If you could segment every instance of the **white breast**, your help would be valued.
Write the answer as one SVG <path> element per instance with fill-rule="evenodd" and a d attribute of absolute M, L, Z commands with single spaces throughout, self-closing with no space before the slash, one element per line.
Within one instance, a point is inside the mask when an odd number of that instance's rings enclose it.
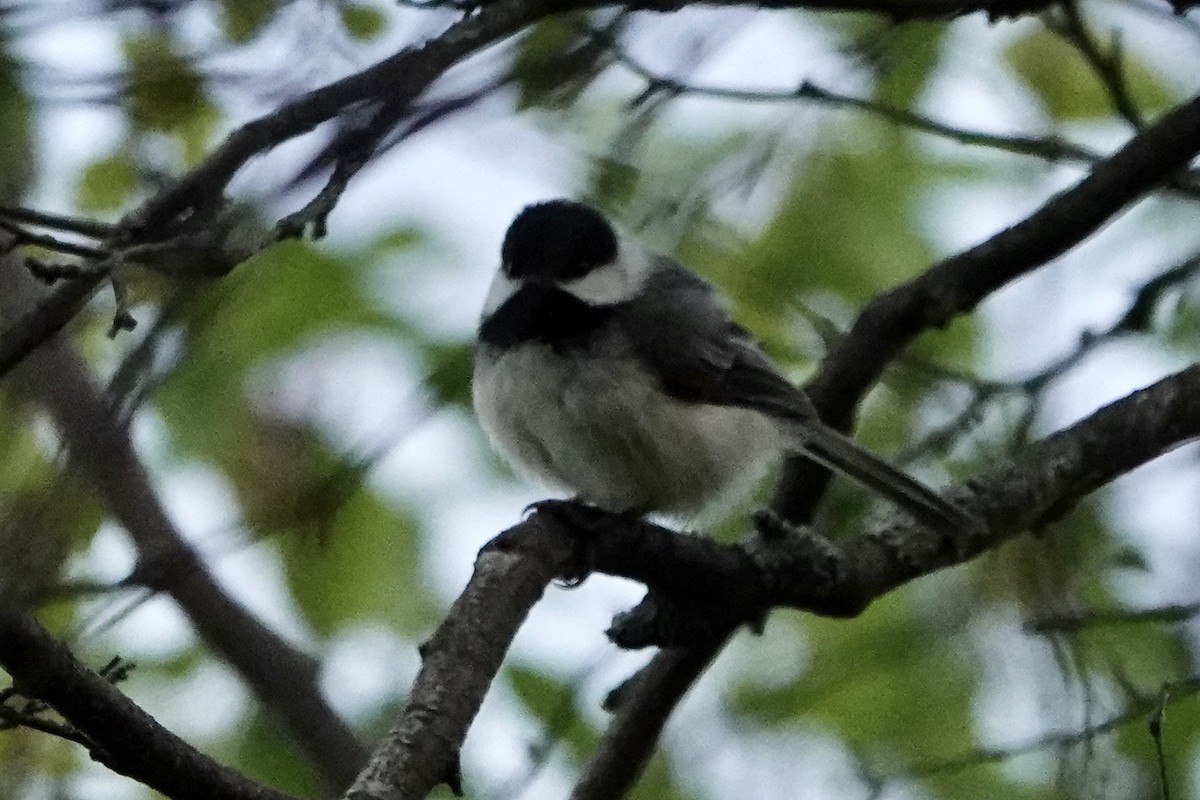
<path fill-rule="evenodd" d="M 556 354 L 549 345 L 529 344 L 499 353 L 484 347 L 477 356 L 473 382 L 474 403 L 478 417 L 496 448 L 524 473 L 608 510 L 657 511 L 692 514 L 714 502 L 729 501 L 728 493 L 753 487 L 779 450 L 780 438 L 775 424 L 757 412 L 730 407 L 687 403 L 663 395 L 655 381 L 618 347 L 599 347 L 593 352 L 613 352 L 603 358 Z"/>

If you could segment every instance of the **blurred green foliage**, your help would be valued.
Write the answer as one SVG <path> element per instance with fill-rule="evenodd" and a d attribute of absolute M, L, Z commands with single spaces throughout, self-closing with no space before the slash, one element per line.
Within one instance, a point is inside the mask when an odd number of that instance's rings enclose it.
<path fill-rule="evenodd" d="M 32 120 L 33 102 L 23 85 L 23 64 L 14 56 L 9 32 L 0 19 L 0 201 L 7 203 L 15 201 L 35 181 L 38 164 L 33 139 Z"/>
<path fill-rule="evenodd" d="M 558 747 L 564 748 L 575 762 L 581 763 L 594 748 L 599 739 L 600 732 L 587 722 L 579 703 L 579 687 L 556 677 L 534 666 L 510 664 L 505 671 L 514 694 L 527 711 L 539 722 L 545 733 L 545 739 L 537 747 L 542 751 Z M 548 757 L 547 752 L 541 752 L 541 758 Z"/>
<path fill-rule="evenodd" d="M 1114 111 L 1111 95 L 1101 76 L 1090 66 L 1082 53 L 1061 37 L 1045 29 L 1038 29 L 1014 41 L 1005 52 L 1006 59 L 1013 70 L 1043 103 L 1047 114 L 1058 120 L 1099 120 L 1111 116 Z M 1151 114 L 1165 109 L 1176 99 L 1156 72 L 1135 55 L 1124 54 L 1120 62 L 1119 73 L 1127 89 L 1143 111 Z M 1096 42 L 1102 52 L 1111 52 L 1119 40 Z"/>
<path fill-rule="evenodd" d="M 895 591 L 852 621 L 776 613 L 765 637 L 737 651 L 741 664 L 707 677 L 697 692 L 717 691 L 729 736 L 778 743 L 780 771 L 813 756 L 788 734 L 815 733 L 860 767 L 861 781 L 836 795 L 1029 800 L 1099 796 L 1120 800 L 1157 796 L 1157 758 L 1142 715 L 1165 683 L 1193 673 L 1193 644 L 1185 625 L 1144 622 L 1035 634 L 1018 629 L 1024 619 L 1132 604 L 1129 584 L 1154 577 L 1165 553 L 1126 531 L 1104 493 L 1042 530 L 962 568 Z M 469 337 L 442 334 L 387 301 L 397 259 L 418 264 L 429 234 L 398 219 L 352 243 L 284 242 L 264 250 L 218 281 L 133 277 L 144 339 L 106 341 L 107 307 L 95 303 L 71 331 L 104 377 L 132 369 L 133 383 L 114 382 L 115 401 L 135 407 L 151 434 L 136 430 L 152 474 L 164 484 L 197 467 L 228 490 L 233 544 L 201 538 L 198 547 L 217 564 L 232 549 L 252 549 L 276 567 L 296 631 L 315 652 L 364 627 L 386 630 L 413 650 L 437 623 L 453 590 L 431 563 L 433 509 L 463 501 L 384 490 L 374 471 L 397 440 L 349 443 L 318 412 L 320 390 L 289 404 L 289 381 L 327 348 L 352 361 L 360 347 L 379 346 L 420 364 L 422 415 L 469 406 Z M 988 193 L 1044 166 L 941 142 L 869 115 L 779 103 L 775 116 L 713 113 L 710 128 L 675 109 L 698 101 L 674 83 L 648 87 L 605 44 L 610 37 L 637 39 L 639 19 L 600 14 L 546 19 L 515 41 L 505 57 L 467 69 L 505 69 L 514 113 L 580 157 L 576 191 L 706 274 L 729 294 L 735 314 L 797 378 L 811 374 L 826 347 L 864 303 L 946 255 L 927 223 L 932 198 L 948 184 Z M 167 177 L 198 161 L 243 116 L 234 96 L 262 48 L 281 43 L 315 52 L 319 21 L 357 64 L 357 46 L 427 22 L 421 13 L 380 2 L 331 2 L 297 22 L 294 5 L 270 0 L 223 0 L 206 10 L 207 30 L 187 28 L 197 18 L 129 9 L 106 20 L 118 42 L 109 109 L 121 132 L 74 175 L 40 157 L 37 119 L 53 99 L 31 90 L 18 27 L 0 36 L 0 194 L 11 203 L 47 176 L 70 187 L 79 213 L 117 215 Z M 1020 451 L 1033 431 L 988 403 L 943 442 L 925 442 L 931 419 L 944 419 L 966 403 L 971 375 L 992 369 L 998 328 L 974 317 L 924 337 L 867 402 L 857 431 L 864 441 L 930 475 L 968 475 Z M 938 89 L 956 80 L 979 33 L 938 21 L 891 26 L 871 17 L 802 14 L 770 16 L 771 24 L 799 27 L 828 50 L 803 59 L 805 76 L 827 58 L 864 100 L 881 108 L 949 118 Z M 53 489 L 62 462 L 47 422 L 35 408 L 0 395 L 0 497 L 8 524 L 48 533 L 42 551 L 9 534 L 0 561 L 32 563 L 46 581 L 87 578 L 104 517 L 95 497 L 77 483 Z M 1035 21 L 987 29 L 991 46 L 966 61 L 996 84 L 1023 87 L 1029 135 L 1077 132 L 1076 124 L 1116 128 L 1111 94 L 1076 46 Z M 539 732 L 528 744 L 531 769 L 562 751 L 573 769 L 586 759 L 602 732 L 581 681 L 563 680 L 562 669 L 525 656 L 507 665 L 496 687 Z M 94 799 L 82 750 L 31 731 L 0 730 L 0 797 Z M 206 733 L 201 747 L 264 780 L 306 796 L 319 792 L 316 778 L 273 718 L 253 703 L 226 730 Z M 1160 358 L 1195 359 L 1200 323 L 1196 290 L 1187 283 L 1168 295 L 1139 344 Z M 1200 729 L 1200 704 L 1187 692 L 1166 711 L 1167 775 L 1177 794 L 1191 791 Z M 633 796 L 663 800 L 695 796 L 703 770 L 682 761 L 687 732 L 672 732 Z M 1148 119 L 1182 98 L 1153 54 L 1130 47 L 1119 62 L 1125 83 Z M 145 653 L 138 670 L 163 686 L 188 685 L 211 656 L 191 640 L 166 653 Z M 117 600 L 67 593 L 46 609 L 55 630 L 72 637 Z M 837 484 L 821 522 L 832 532 L 853 533 L 873 508 L 862 491 Z M 1068 734 L 1126 713 L 1128 723 L 1009 759 L 1003 748 L 1051 732 Z M 763 664 L 758 647 L 783 634 L 802 644 L 804 664 Z M 1012 720 L 985 719 L 985 698 L 1034 697 Z M 397 689 L 353 721 L 375 733 L 395 704 Z M 492 798 L 498 776 L 467 775 L 468 796 Z M 111 649 L 103 630 L 78 642 L 95 661 Z M 1095 789 L 1105 770 L 1122 773 L 1124 781 Z M 729 207 L 757 209 L 752 223 L 736 220 Z M 821 798 L 790 784 L 778 796 Z M 1050 401 L 1032 394 L 1021 401 L 1036 412 Z M 713 527 L 742 532 L 744 515 Z M 666 76 L 683 85 L 695 75 L 683 68 Z M 1110 49 L 1106 28 L 1096 24 L 1097 42 Z M 274 75 L 263 94 L 281 100 Z M 136 607 L 122 625 L 141 625 Z"/>
<path fill-rule="evenodd" d="M 229 743 L 228 756 L 252 777 L 283 789 L 301 797 L 319 796 L 320 786 L 310 766 L 301 758 L 282 732 L 276 720 L 258 711 L 252 711 L 234 734 L 233 740 Z"/>
<path fill-rule="evenodd" d="M 116 211 L 124 207 L 138 187 L 141 179 L 134 159 L 129 153 L 116 153 L 95 161 L 87 166 L 82 173 L 78 184 L 76 202 L 80 209 L 88 211 Z"/>
<path fill-rule="evenodd" d="M 273 0 L 225 0 L 220 6 L 223 29 L 230 42 L 237 44 L 246 42 L 260 34 L 278 12 L 280 4 Z"/>
<path fill-rule="evenodd" d="M 382 8 L 366 3 L 342 2 L 338 7 L 342 22 L 347 32 L 356 39 L 367 40 L 373 39 L 383 32 L 387 23 L 387 18 Z"/>

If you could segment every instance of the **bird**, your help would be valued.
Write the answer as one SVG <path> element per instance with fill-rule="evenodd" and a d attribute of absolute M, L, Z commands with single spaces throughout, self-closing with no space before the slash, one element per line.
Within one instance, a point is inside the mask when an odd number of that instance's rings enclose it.
<path fill-rule="evenodd" d="M 789 381 L 747 330 L 732 320 L 724 298 L 712 283 L 669 256 L 654 253 L 622 233 L 596 208 L 566 198 L 529 204 L 519 212 L 504 235 L 499 266 L 485 300 L 473 355 L 472 391 L 475 413 L 494 448 L 522 473 L 603 512 L 639 515 L 657 514 L 699 519 L 746 497 L 780 455 L 800 453 L 876 492 L 926 524 L 953 529 L 971 523 L 964 510 L 822 422 L 806 393 Z"/>

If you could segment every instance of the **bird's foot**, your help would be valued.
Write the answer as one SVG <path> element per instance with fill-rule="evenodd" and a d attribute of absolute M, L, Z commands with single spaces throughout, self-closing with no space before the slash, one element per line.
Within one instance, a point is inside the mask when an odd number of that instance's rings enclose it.
<path fill-rule="evenodd" d="M 561 577 L 561 584 L 568 588 L 579 586 L 590 575 L 594 568 L 593 541 L 615 526 L 626 526 L 642 515 L 632 511 L 613 512 L 602 509 L 577 498 L 565 500 L 550 499 L 533 503 L 526 507 L 525 514 L 548 515 L 573 541 L 573 551 L 571 564 Z"/>

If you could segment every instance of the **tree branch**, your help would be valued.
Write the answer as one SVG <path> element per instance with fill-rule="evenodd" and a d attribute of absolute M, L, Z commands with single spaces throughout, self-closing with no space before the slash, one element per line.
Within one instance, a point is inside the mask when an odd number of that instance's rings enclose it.
<path fill-rule="evenodd" d="M 572 0 L 499 0 L 479 7 L 477 11 L 452 24 L 443 33 L 423 43 L 412 45 L 368 68 L 309 93 L 236 130 L 194 170 L 169 185 L 124 219 L 122 225 L 131 230 L 158 229 L 189 211 L 218 199 L 231 179 L 251 158 L 312 130 L 352 108 L 375 103 L 388 105 L 397 111 L 409 105 L 453 64 L 519 31 L 546 15 L 597 6 L 598 2 Z"/>
<path fill-rule="evenodd" d="M 116 414 L 91 379 L 85 360 L 67 343 L 55 338 L 33 352 L 12 377 L 20 391 L 46 407 L 70 456 L 70 465 L 94 486 L 112 517 L 125 528 L 138 551 L 137 580 L 169 595 L 178 604 L 205 645 L 234 668 L 269 712 L 284 722 L 290 734 L 332 792 L 348 786 L 368 757 L 368 750 L 322 698 L 318 683 L 319 663 L 309 654 L 299 651 L 227 595 L 171 521 L 130 440 L 127 428 L 116 421 Z M 0 309 L 19 307 L 37 297 L 33 279 L 12 264 L 0 258 L 0 284 L 5 290 Z"/>
<path fill-rule="evenodd" d="M 720 649 L 737 624 L 760 619 L 769 608 L 785 606 L 841 617 L 859 613 L 873 600 L 914 579 L 966 561 L 1031 528 L 1043 528 L 1097 488 L 1182 443 L 1200 436 L 1200 366 L 1193 366 L 1118 401 L 1030 448 L 1019 461 L 995 469 L 953 490 L 954 498 L 984 521 L 980 528 L 950 535 L 927 528 L 895 511 L 880 527 L 830 549 L 834 570 L 813 555 L 812 537 L 803 535 L 772 541 L 756 551 L 672 531 L 643 521 L 600 516 L 595 530 L 567 531 L 558 515 L 541 512 L 504 533 L 481 552 L 471 581 L 423 652 L 424 664 L 402 717 L 346 797 L 355 800 L 389 800 L 424 796 L 451 773 L 464 737 L 519 625 L 549 581 L 571 568 L 579 535 L 588 543 L 595 570 L 636 580 L 701 615 L 718 608 L 723 624 L 714 637 L 693 646 L 665 650 L 618 692 L 610 730 L 584 769 L 571 797 L 575 800 L 622 797 L 640 772 L 671 711 Z"/>
<path fill-rule="evenodd" d="M 1137 609 L 1122 608 L 1104 609 L 1091 609 L 1070 613 L 1051 613 L 1027 620 L 1024 625 L 1024 630 L 1031 633 L 1044 634 L 1074 634 L 1090 628 L 1142 624 L 1169 624 L 1185 622 L 1200 614 L 1200 603 L 1189 603 Z"/>
<path fill-rule="evenodd" d="M 308 93 L 237 129 L 190 172 L 171 182 L 121 220 L 108 244 L 115 249 L 132 244 L 151 243 L 171 238 L 180 224 L 191 224 L 215 212 L 223 204 L 223 193 L 234 176 L 252 159 L 353 109 L 377 106 L 398 123 L 416 99 L 450 67 L 550 15 L 598 9 L 610 4 L 597 0 L 496 0 L 477 6 L 435 38 L 406 48 L 373 66 Z M 1045 0 L 770 0 L 753 4 L 765 8 L 801 8 L 879 13 L 896 20 L 923 18 L 943 19 L 983 10 L 992 19 L 1021 15 L 1045 7 Z M 0 332 L 0 377 L 28 353 L 67 324 L 99 286 L 104 274 L 84 276 L 65 284 Z M 643 0 L 625 5 L 630 10 L 673 12 L 688 4 L 677 0 Z M 745 6 L 746 0 L 716 0 L 715 5 Z M 341 189 L 335 183 L 330 189 L 335 194 Z M 321 199 L 312 210 L 322 211 Z"/>
<path fill-rule="evenodd" d="M 569 0 L 499 0 L 449 26 L 442 34 L 422 43 L 407 47 L 380 63 L 307 94 L 237 129 L 193 170 L 165 186 L 121 221 L 110 243 L 119 246 L 169 239 L 179 222 L 209 215 L 223 203 L 223 192 L 236 173 L 254 157 L 307 132 L 349 110 L 372 104 L 387 104 L 397 116 L 452 65 L 552 13 L 589 6 Z M 27 354 L 69 322 L 98 287 L 104 275 L 90 275 L 63 284 L 0 332 L 0 376 L 6 373 Z"/>
<path fill-rule="evenodd" d="M 432 638 L 422 648 L 423 663 L 407 702 L 393 727 L 345 796 L 347 800 L 397 800 L 426 797 L 439 783 L 455 780 L 460 747 L 517 630 L 550 581 L 564 574 L 572 560 L 574 544 L 542 515 L 537 515 L 512 529 L 520 535 L 501 534 L 479 553 L 473 576 Z"/>
<path fill-rule="evenodd" d="M 256 783 L 200 753 L 159 724 L 108 681 L 79 662 L 67 646 L 51 637 L 32 617 L 0 601 L 0 664 L 12 677 L 21 694 L 47 702 L 92 743 L 91 756 L 114 771 L 137 780 L 175 800 L 295 800 L 290 795 Z"/>
<path fill-rule="evenodd" d="M 954 126 L 902 108 L 884 104 L 878 101 L 837 92 L 805 79 L 792 90 L 772 90 L 728 87 L 688 82 L 654 71 L 630 54 L 611 33 L 588 27 L 588 34 L 602 44 L 616 61 L 647 84 L 646 93 L 657 91 L 672 94 L 748 103 L 792 103 L 806 101 L 838 108 L 850 108 L 880 117 L 903 127 L 941 137 L 963 144 L 980 146 L 1017 154 L 1030 155 L 1052 162 L 1067 160 L 1091 164 L 1101 160 L 1100 154 L 1056 136 L 1039 137 L 996 134 Z"/>
<path fill-rule="evenodd" d="M 622 686 L 608 729 L 582 770 L 570 795 L 570 800 L 609 800 L 625 796 L 640 775 L 650 755 L 654 750 L 670 715 L 728 641 L 725 635 L 693 646 L 663 650 L 644 668 Z"/>
<path fill-rule="evenodd" d="M 828 422 L 846 428 L 860 399 L 880 376 L 885 366 L 923 331 L 946 326 L 954 317 L 971 312 L 986 296 L 1075 247 L 1125 209 L 1183 169 L 1200 153 L 1200 97 L 1196 97 L 1169 113 L 1100 164 L 1074 186 L 1050 198 L 1039 210 L 984 242 L 938 264 L 915 279 L 877 297 L 865 307 L 849 333 L 834 345 L 807 391 Z"/>
<path fill-rule="evenodd" d="M 645 521 L 616 524 L 612 516 L 587 533 L 596 571 L 637 580 L 707 616 L 711 605 L 732 623 L 753 622 L 769 608 L 791 607 L 829 616 L 855 616 L 877 598 L 913 579 L 969 560 L 1026 530 L 1040 530 L 1065 514 L 1087 495 L 1123 474 L 1200 435 L 1200 366 L 1192 366 L 1115 402 L 1029 448 L 1021 459 L 973 478 L 950 493 L 958 504 L 975 514 L 984 525 L 951 533 L 931 529 L 896 511 L 881 527 L 836 545 L 825 541 L 814 549 L 813 533 L 798 532 L 758 544 L 724 545 L 710 539 L 682 534 Z"/>
<path fill-rule="evenodd" d="M 646 536 L 644 530 L 607 531 L 596 540 L 595 563 L 597 570 L 639 580 L 675 574 L 664 584 L 678 592 L 680 574 L 702 589 L 704 596 L 688 595 L 679 601 L 705 615 L 710 607 L 718 608 L 727 627 L 761 618 L 764 609 L 782 605 L 834 616 L 856 615 L 873 600 L 916 578 L 966 561 L 1028 529 L 1043 527 L 1098 487 L 1186 441 L 1200 436 L 1200 366 L 1194 366 L 1122 399 L 1030 449 L 1021 460 L 975 478 L 953 492 L 956 500 L 985 520 L 985 528 L 948 537 L 895 513 L 881 528 L 850 540 L 838 548 L 836 577 L 830 582 L 819 564 L 815 570 L 806 536 L 774 543 L 757 563 L 746 557 L 745 549 L 657 529 L 658 536 Z M 617 711 L 601 744 L 584 767 L 571 800 L 596 800 L 624 796 L 652 751 L 670 712 L 726 641 L 719 636 L 694 646 L 664 650 L 623 690 Z M 669 535 L 670 546 L 660 544 Z"/>
<path fill-rule="evenodd" d="M 833 346 L 822 363 L 822 369 L 806 389 L 822 419 L 847 431 L 861 400 L 888 364 L 923 331 L 947 324 L 953 317 L 971 311 L 985 296 L 1061 254 L 1097 230 L 1114 215 L 1189 164 L 1200 149 L 1200 98 L 1193 98 L 1139 134 L 1077 184 L 1049 200 L 1031 216 L 970 249 L 937 264 L 918 277 L 874 298 L 863 310 L 849 332 Z M 643 728 L 636 708 L 613 719 L 598 749 L 584 769 L 582 781 L 595 773 L 619 771 L 635 780 L 656 745 L 661 726 L 649 721 Z M 785 520 L 809 520 L 829 480 L 829 472 L 805 460 L 790 460 L 771 505 Z M 661 691 L 681 698 L 683 693 L 667 687 L 698 678 L 708 660 L 684 661 L 666 651 L 657 655 L 643 673 L 663 682 L 657 689 L 648 683 L 638 697 L 644 700 Z"/>
<path fill-rule="evenodd" d="M 887 367 L 917 336 L 929 329 L 943 327 L 956 317 L 970 312 L 988 295 L 1068 251 L 1109 222 L 1113 217 L 1182 170 L 1200 153 L 1200 96 L 1171 111 L 1100 164 L 1074 186 L 1052 197 L 1032 214 L 980 244 L 936 264 L 916 278 L 874 297 L 862 310 L 849 332 L 830 347 L 820 371 L 805 389 L 824 421 L 842 430 L 849 430 L 859 403 Z M 803 520 L 811 513 L 829 478 L 829 472 L 806 461 L 791 461 L 772 505 L 786 519 Z"/>

